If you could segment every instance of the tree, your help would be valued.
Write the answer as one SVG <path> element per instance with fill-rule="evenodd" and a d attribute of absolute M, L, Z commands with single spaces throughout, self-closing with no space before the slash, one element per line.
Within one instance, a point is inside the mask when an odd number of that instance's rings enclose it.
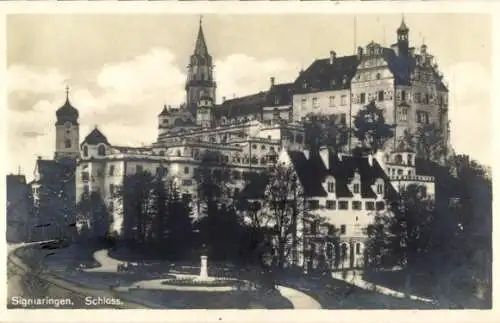
<path fill-rule="evenodd" d="M 273 233 L 275 253 L 277 257 L 276 263 L 279 268 L 283 268 L 289 257 L 292 256 L 292 262 L 295 262 L 297 258 L 296 252 L 298 243 L 297 234 L 297 228 L 298 222 L 306 212 L 305 198 L 304 193 L 293 168 L 282 164 L 277 163 L 270 167 L 268 174 L 267 184 L 264 191 L 265 192 L 262 207 L 264 211 L 260 213 L 261 223 L 268 223 L 273 226 Z"/>
<path fill-rule="evenodd" d="M 319 115 L 309 114 L 306 118 L 304 125 L 305 129 L 305 140 L 306 147 L 312 151 L 318 151 L 320 147 L 324 146 L 333 149 L 334 151 L 338 151 L 347 145 L 349 137 L 349 132 L 345 122 L 341 122 L 338 116 L 334 115 Z"/>
<path fill-rule="evenodd" d="M 197 170 L 195 178 L 197 184 L 197 188 L 200 218 L 195 225 L 200 232 L 201 243 L 206 245 L 211 258 L 223 260 L 235 259 L 237 253 L 236 251 L 239 244 L 239 234 L 241 227 L 241 222 L 235 209 L 233 184 L 228 166 L 222 154 L 216 151 L 207 151 L 202 155 L 200 165 Z"/>
<path fill-rule="evenodd" d="M 103 240 L 107 238 L 112 219 L 104 202 L 101 196 L 98 192 L 93 191 L 89 193 L 83 193 L 76 207 L 79 215 L 89 227 L 84 227 L 80 233 L 83 239 L 92 239 Z"/>
<path fill-rule="evenodd" d="M 415 135 L 415 139 L 416 145 L 417 156 L 426 160 L 438 161 L 442 161 L 446 156 L 447 150 L 447 146 L 443 131 L 434 124 L 423 124 L 417 128 Z"/>
<path fill-rule="evenodd" d="M 354 123 L 353 134 L 361 144 L 363 148 L 369 148 L 372 153 L 375 153 L 384 147 L 385 143 L 394 136 L 394 127 L 386 123 L 384 115 L 384 110 L 377 107 L 374 101 L 373 101 L 358 112 L 354 119 Z"/>
<path fill-rule="evenodd" d="M 166 209 L 164 213 L 164 216 L 160 217 L 164 225 L 162 232 L 158 237 L 159 244 L 160 248 L 167 246 L 169 259 L 176 260 L 181 259 L 187 256 L 192 245 L 193 237 L 193 229 L 191 215 L 191 201 L 189 197 L 181 195 L 175 186 L 169 185 L 169 187 L 166 198 Z"/>
<path fill-rule="evenodd" d="M 374 225 L 368 228 L 367 232 L 368 236 L 367 247 L 368 258 L 370 266 L 399 266 L 411 272 L 420 270 L 427 267 L 430 253 L 432 252 L 433 234 L 433 225 L 435 221 L 434 203 L 430 198 L 426 198 L 425 191 L 423 187 L 415 185 L 410 185 L 400 193 L 400 201 L 389 201 L 390 208 L 386 211 L 378 213 L 375 218 Z"/>

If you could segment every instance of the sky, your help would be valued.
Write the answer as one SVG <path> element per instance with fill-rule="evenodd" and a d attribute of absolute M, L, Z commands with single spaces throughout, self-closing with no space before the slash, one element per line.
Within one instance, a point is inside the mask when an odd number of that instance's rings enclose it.
<path fill-rule="evenodd" d="M 200 16 L 189 14 L 87 14 L 30 15 L 25 14 L 7 16 L 7 147 L 9 154 L 7 171 L 17 173 L 19 168 L 31 180 L 37 156 L 52 158 L 55 144 L 55 111 L 65 102 L 65 86 L 70 86 L 70 100 L 80 113 L 80 142 L 96 125 L 103 131 L 110 143 L 118 145 L 139 145 L 152 143 L 157 137 L 157 117 L 164 104 L 174 106 L 183 102 L 185 97 L 186 66 L 194 47 Z M 364 46 L 373 40 L 385 46 L 393 44 L 402 15 L 375 15 L 295 14 L 250 15 L 240 14 L 214 15 L 203 15 L 203 26 L 208 49 L 214 60 L 218 99 L 244 95 L 267 89 L 271 75 L 279 82 L 294 81 L 301 68 L 307 68 L 315 59 L 328 57 L 330 50 L 335 50 L 338 56 L 352 54 L 357 46 Z M 425 42 L 449 85 L 450 97 L 451 140 L 456 152 L 469 154 L 483 164 L 493 165 L 491 117 L 492 47 L 491 21 L 489 15 L 456 13 L 452 14 L 404 14 L 405 20 L 410 30 L 410 43 L 417 48 Z"/>

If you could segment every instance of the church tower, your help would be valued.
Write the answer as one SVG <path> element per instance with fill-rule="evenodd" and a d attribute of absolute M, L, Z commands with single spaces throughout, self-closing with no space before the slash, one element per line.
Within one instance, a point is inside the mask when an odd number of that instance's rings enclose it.
<path fill-rule="evenodd" d="M 71 105 L 69 98 L 69 88 L 66 86 L 66 100 L 63 106 L 60 107 L 56 112 L 56 116 L 57 120 L 55 125 L 56 129 L 56 143 L 54 159 L 69 158 L 75 158 L 79 157 L 79 126 L 78 119 L 79 115 L 78 110 Z"/>
<path fill-rule="evenodd" d="M 185 90 L 186 90 L 186 101 L 187 107 L 193 115 L 196 115 L 197 107 L 203 96 L 209 96 L 215 103 L 216 91 L 216 83 L 213 77 L 213 67 L 211 54 L 209 55 L 203 31 L 201 17 L 194 52 L 190 58 L 190 62 L 188 66 L 187 78 Z"/>

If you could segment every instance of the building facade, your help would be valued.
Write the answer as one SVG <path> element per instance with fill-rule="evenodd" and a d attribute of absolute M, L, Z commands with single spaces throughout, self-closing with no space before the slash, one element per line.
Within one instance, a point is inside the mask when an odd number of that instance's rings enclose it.
<path fill-rule="evenodd" d="M 78 154 L 75 178 L 75 204 L 81 203 L 82 196 L 94 193 L 98 194 L 109 217 L 109 227 L 102 231 L 91 229 L 99 221 L 87 212 L 78 212 L 76 221 L 78 230 L 113 234 L 118 237 L 127 238 L 123 212 L 123 203 L 115 194 L 124 184 L 127 176 L 146 171 L 152 174 L 165 174 L 165 180 L 174 182 L 183 194 L 189 194 L 195 201 L 197 197 L 196 177 L 205 153 L 215 151 L 230 174 L 230 189 L 241 190 L 250 174 L 268 169 L 270 157 L 279 153 L 280 159 L 292 167 L 306 194 L 308 209 L 327 221 L 321 224 L 304 222 L 297 228 L 301 243 L 295 262 L 305 268 L 317 268 L 322 259 L 332 269 L 363 267 L 366 232 L 376 213 L 388 211 L 384 201 L 409 184 L 425 185 L 430 196 L 434 195 L 434 177 L 416 171 L 418 162 L 414 152 L 396 150 L 405 130 L 415 131 L 421 124 L 434 123 L 448 135 L 448 92 L 436 65 L 424 45 L 418 54 L 409 45 L 409 30 L 403 21 L 397 32 L 397 42 L 388 49 L 372 42 L 354 55 L 339 57 L 333 50 L 328 58 L 316 60 L 292 82 L 279 84 L 271 76 L 269 90 L 216 103 L 216 84 L 211 56 L 208 51 L 201 22 L 194 51 L 189 60 L 186 84 L 186 102 L 178 107 L 164 106 L 158 117 L 158 136 L 155 142 L 143 147 L 124 147 L 111 144 L 97 127 L 75 148 L 72 141 L 78 137 L 78 114 L 64 105 L 64 119 L 55 126 L 60 126 L 56 155 L 71 157 Z M 376 156 L 355 157 L 347 153 L 338 154 L 326 149 L 311 153 L 305 149 L 305 132 L 302 120 L 311 114 L 335 116 L 350 128 L 357 112 L 373 100 L 383 110 L 387 122 L 395 125 L 396 134 L 384 153 Z M 340 232 L 340 243 L 332 245 L 327 238 L 336 231 Z M 349 141 L 350 149 L 356 145 L 352 137 Z"/>

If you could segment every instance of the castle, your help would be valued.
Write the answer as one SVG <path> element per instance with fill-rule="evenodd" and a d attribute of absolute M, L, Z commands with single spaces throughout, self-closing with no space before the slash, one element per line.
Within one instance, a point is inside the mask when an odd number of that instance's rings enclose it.
<path fill-rule="evenodd" d="M 280 84 L 271 76 L 269 90 L 216 103 L 217 83 L 213 76 L 214 68 L 200 21 L 194 52 L 190 57 L 187 72 L 185 104 L 175 108 L 164 106 L 158 116 L 158 138 L 153 144 L 141 147 L 114 146 L 96 126 L 80 143 L 78 127 L 78 112 L 67 96 L 65 104 L 57 111 L 55 163 L 59 165 L 61 160 L 76 160 L 74 176 L 74 194 L 77 204 L 85 193 L 98 192 L 112 217 L 110 231 L 119 236 L 123 235 L 123 217 L 120 202 L 114 198 L 117 188 L 122 186 L 126 175 L 144 171 L 156 174 L 166 168 L 168 176 L 184 194 L 189 194 L 195 201 L 197 192 L 194 178 L 205 151 L 216 151 L 230 170 L 231 188 L 238 191 L 244 188 L 245 180 L 251 173 L 266 170 L 270 156 L 274 156 L 294 167 L 302 186 L 304 186 L 311 209 L 324 214 L 332 226 L 340 228 L 343 240 L 342 252 L 350 255 L 342 266 L 359 266 L 365 237 L 362 229 L 369 225 L 374 212 L 385 209 L 383 198 L 406 185 L 413 183 L 425 184 L 429 195 L 434 195 L 434 178 L 420 172 L 414 151 L 397 151 L 396 146 L 406 131 L 415 131 L 420 124 L 436 124 L 449 141 L 448 116 L 448 90 L 435 62 L 426 45 L 422 45 L 418 53 L 409 43 L 409 29 L 403 20 L 396 33 L 398 39 L 389 49 L 371 41 L 365 48 L 359 47 L 355 55 L 339 57 L 332 50 L 327 58 L 317 59 L 292 82 Z M 303 122 L 308 115 L 334 115 L 350 129 L 355 115 L 370 102 L 375 102 L 383 111 L 387 122 L 395 125 L 395 135 L 387 147 L 388 154 L 356 158 L 324 149 L 314 156 L 305 149 L 305 132 Z M 93 225 L 89 214 L 78 214 L 76 220 L 77 231 L 88 229 Z M 350 137 L 348 149 L 355 145 L 355 140 Z M 320 248 L 318 243 L 312 242 L 310 249 Z M 40 190 L 39 186 L 33 186 L 33 190 Z"/>

